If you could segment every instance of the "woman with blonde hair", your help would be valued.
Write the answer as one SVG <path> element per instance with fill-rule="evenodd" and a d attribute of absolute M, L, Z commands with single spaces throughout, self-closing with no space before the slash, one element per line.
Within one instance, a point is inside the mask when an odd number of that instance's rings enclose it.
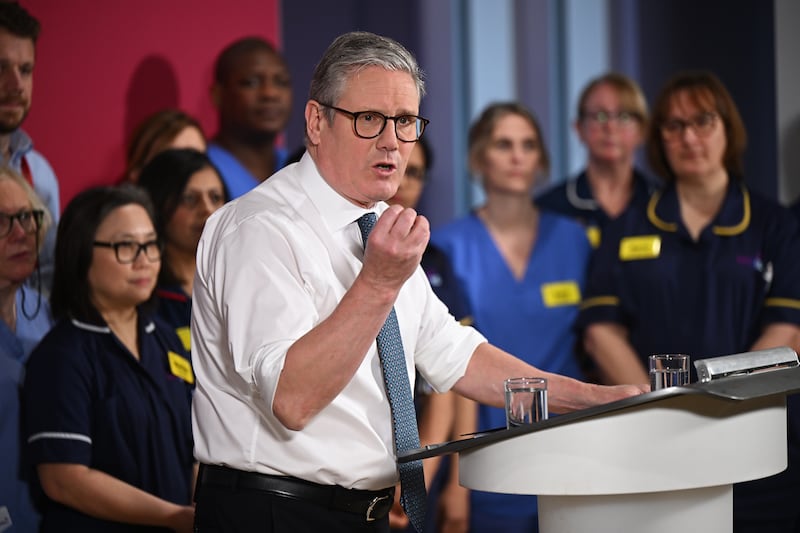
<path fill-rule="evenodd" d="M 644 204 L 654 188 L 654 183 L 635 167 L 634 154 L 643 143 L 648 123 L 648 109 L 643 93 L 635 81 L 619 73 L 610 72 L 593 79 L 583 89 L 578 101 L 576 118 L 573 127 L 587 151 L 586 168 L 578 175 L 552 187 L 538 196 L 536 202 L 541 207 L 579 220 L 587 229 L 587 235 L 595 248 L 599 245 L 601 231 L 610 221 L 619 217 L 631 205 Z"/>
<path fill-rule="evenodd" d="M 22 440 L 20 432 L 20 395 L 23 385 L 24 367 L 32 350 L 52 326 L 49 306 L 38 291 L 25 284 L 35 271 L 44 236 L 50 224 L 50 216 L 42 201 L 26 181 L 14 171 L 0 166 L 0 457 L 0 506 L 4 507 L 14 525 L 21 531 L 34 531 L 38 526 L 38 514 L 33 505 L 21 459 Z"/>

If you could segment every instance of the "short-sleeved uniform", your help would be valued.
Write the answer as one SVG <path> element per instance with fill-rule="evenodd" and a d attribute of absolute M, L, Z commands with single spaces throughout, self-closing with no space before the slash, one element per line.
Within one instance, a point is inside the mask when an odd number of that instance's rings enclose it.
<path fill-rule="evenodd" d="M 190 504 L 193 463 L 193 449 L 190 408 L 193 377 L 191 365 L 178 339 L 168 326 L 140 314 L 139 327 L 140 360 L 136 360 L 105 324 L 97 325 L 62 319 L 33 352 L 28 364 L 25 394 L 25 415 L 28 455 L 33 464 L 54 463 L 81 464 L 103 472 L 161 498 L 182 505 Z M 160 528 L 146 528 L 97 519 L 48 499 L 43 512 L 42 532 L 101 532 L 166 531 Z"/>
<path fill-rule="evenodd" d="M 21 432 L 21 397 L 25 374 L 25 365 L 31 352 L 39 341 L 51 329 L 52 321 L 48 303 L 36 291 L 23 285 L 15 292 L 17 322 L 14 332 L 0 319 L 0 531 L 4 533 L 19 533 L 37 531 L 40 517 L 35 507 L 29 484 L 34 473 L 23 460 L 24 441 Z"/>
<path fill-rule="evenodd" d="M 435 230 L 431 240 L 450 258 L 457 280 L 464 288 L 468 305 L 477 328 L 491 343 L 544 370 L 578 378 L 583 377 L 573 350 L 575 339 L 573 324 L 578 312 L 591 248 L 582 227 L 568 218 L 541 211 L 538 236 L 522 281 L 513 276 L 486 227 L 474 213 Z M 471 526 L 473 531 L 513 531 L 511 523 L 503 520 L 536 522 L 535 498 L 531 496 L 518 496 L 471 491 Z M 478 431 L 506 426 L 504 409 L 481 405 L 478 412 Z"/>
<path fill-rule="evenodd" d="M 180 285 L 159 285 L 155 291 L 158 298 L 158 305 L 157 314 L 162 320 L 173 328 L 180 339 L 186 352 L 190 352 L 191 346 L 191 338 L 190 331 L 192 300 L 190 295 L 186 294 Z"/>
<path fill-rule="evenodd" d="M 653 195 L 646 208 L 631 211 L 606 228 L 602 245 L 594 255 L 585 297 L 578 323 L 581 329 L 593 323 L 609 322 L 624 325 L 629 333 L 629 341 L 644 365 L 648 355 L 654 353 L 686 353 L 697 359 L 748 351 L 766 326 L 777 323 L 800 324 L 800 277 L 796 266 L 800 263 L 800 241 L 795 220 L 789 211 L 736 183 L 731 183 L 719 213 L 694 242 L 681 221 L 679 204 L 674 184 Z M 735 517 L 797 513 L 796 498 L 800 485 L 792 457 L 798 457 L 797 443 L 800 418 L 790 398 L 789 412 L 790 450 L 790 469 L 779 476 L 735 486 Z M 770 492 L 776 485 L 793 487 L 793 497 L 782 489 Z M 751 496 L 767 501 L 755 505 Z"/>
<path fill-rule="evenodd" d="M 258 177 L 253 175 L 232 153 L 215 143 L 211 143 L 207 150 L 208 157 L 219 171 L 228 190 L 231 199 L 237 198 L 251 190 L 269 176 Z M 288 151 L 282 147 L 274 147 L 275 169 L 279 169 L 286 165 L 288 157 Z"/>
<path fill-rule="evenodd" d="M 535 202 L 539 207 L 577 220 L 586 227 L 587 236 L 595 249 L 599 246 L 602 229 L 612 220 L 599 205 L 593 195 L 585 169 L 576 177 L 555 185 L 544 191 L 536 197 Z M 633 175 L 634 192 L 626 211 L 634 206 L 645 205 L 650 195 L 655 189 L 655 184 L 641 172 L 634 168 Z"/>

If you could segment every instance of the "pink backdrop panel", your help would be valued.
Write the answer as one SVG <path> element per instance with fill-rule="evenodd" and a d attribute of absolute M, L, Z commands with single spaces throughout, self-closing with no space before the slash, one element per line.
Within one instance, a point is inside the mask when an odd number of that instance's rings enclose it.
<path fill-rule="evenodd" d="M 35 146 L 50 161 L 60 181 L 62 208 L 78 192 L 89 185 L 116 183 L 124 168 L 125 145 L 133 128 L 147 115 L 164 107 L 178 107 L 198 118 L 209 136 L 216 130 L 216 117 L 209 95 L 214 59 L 223 47 L 241 36 L 257 35 L 279 44 L 279 0 L 150 0 L 126 1 L 90 0 L 22 0 L 23 6 L 42 22 L 42 32 L 38 43 L 32 109 L 23 127 L 33 138 Z"/>

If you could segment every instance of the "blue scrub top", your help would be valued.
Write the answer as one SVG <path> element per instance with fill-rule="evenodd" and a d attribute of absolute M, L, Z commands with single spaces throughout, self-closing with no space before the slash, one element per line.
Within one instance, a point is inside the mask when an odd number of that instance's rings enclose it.
<path fill-rule="evenodd" d="M 270 176 L 257 177 L 253 175 L 233 154 L 215 143 L 210 143 L 207 152 L 208 157 L 219 171 L 228 190 L 231 200 L 243 195 L 257 186 Z M 288 153 L 285 148 L 276 146 L 274 150 L 275 158 L 275 172 L 285 166 L 288 158 Z"/>
<path fill-rule="evenodd" d="M 194 380 L 188 357 L 172 329 L 159 321 L 140 314 L 139 325 L 140 361 L 135 359 L 108 327 L 69 320 L 60 321 L 33 352 L 28 364 L 26 386 L 24 391 L 27 450 L 32 464 L 53 463 L 81 464 L 101 471 L 166 500 L 183 505 L 189 505 L 194 461 L 190 406 Z M 43 514 L 42 533 L 70 531 L 93 532 L 162 531 L 160 528 L 145 528 L 96 519 L 47 499 Z"/>
<path fill-rule="evenodd" d="M 602 244 L 593 257 L 585 298 L 577 325 L 582 329 L 593 323 L 606 322 L 621 324 L 628 329 L 630 343 L 645 365 L 648 354 L 656 353 L 688 353 L 694 360 L 748 351 L 766 326 L 777 323 L 800 324 L 800 243 L 796 218 L 786 209 L 737 183 L 731 183 L 719 214 L 694 242 L 681 220 L 679 204 L 674 184 L 653 195 L 646 207 L 630 211 L 606 228 Z M 798 514 L 797 499 L 800 488 L 800 403 L 796 395 L 788 398 L 789 467 L 784 473 L 761 480 L 734 485 L 734 518 L 766 519 Z"/>
<path fill-rule="evenodd" d="M 584 378 L 574 351 L 575 339 L 573 324 L 578 312 L 591 249 L 583 228 L 573 220 L 543 210 L 540 215 L 538 235 L 522 279 L 515 279 L 484 224 L 474 213 L 435 230 L 430 240 L 451 259 L 453 271 L 466 296 L 467 304 L 477 329 L 493 344 L 543 370 L 578 378 Z M 536 497 L 471 491 L 471 529 L 476 530 L 513 531 L 514 523 L 536 524 Z M 481 404 L 478 409 L 478 431 L 505 427 L 505 410 Z M 491 528 L 481 529 L 483 522 L 491 524 Z"/>
<path fill-rule="evenodd" d="M 17 324 L 14 332 L 0 319 L 0 533 L 20 533 L 37 531 L 40 518 L 28 483 L 36 474 L 22 459 L 24 443 L 21 427 L 21 399 L 25 373 L 25 365 L 31 352 L 39 341 L 51 328 L 52 320 L 48 303 L 33 289 L 23 285 L 16 293 Z"/>

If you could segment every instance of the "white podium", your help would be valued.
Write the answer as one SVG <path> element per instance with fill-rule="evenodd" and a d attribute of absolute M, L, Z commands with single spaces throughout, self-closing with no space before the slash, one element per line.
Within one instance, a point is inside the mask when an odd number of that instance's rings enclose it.
<path fill-rule="evenodd" d="M 652 392 L 603 406 L 561 416 L 527 427 L 497 430 L 466 439 L 427 448 L 400 458 L 404 461 L 445 453 L 458 452 L 461 484 L 469 488 L 494 492 L 538 495 L 540 533 L 678 533 L 683 532 L 730 533 L 732 529 L 732 484 L 774 475 L 787 467 L 786 394 L 800 390 L 800 368 L 796 367 Z"/>

